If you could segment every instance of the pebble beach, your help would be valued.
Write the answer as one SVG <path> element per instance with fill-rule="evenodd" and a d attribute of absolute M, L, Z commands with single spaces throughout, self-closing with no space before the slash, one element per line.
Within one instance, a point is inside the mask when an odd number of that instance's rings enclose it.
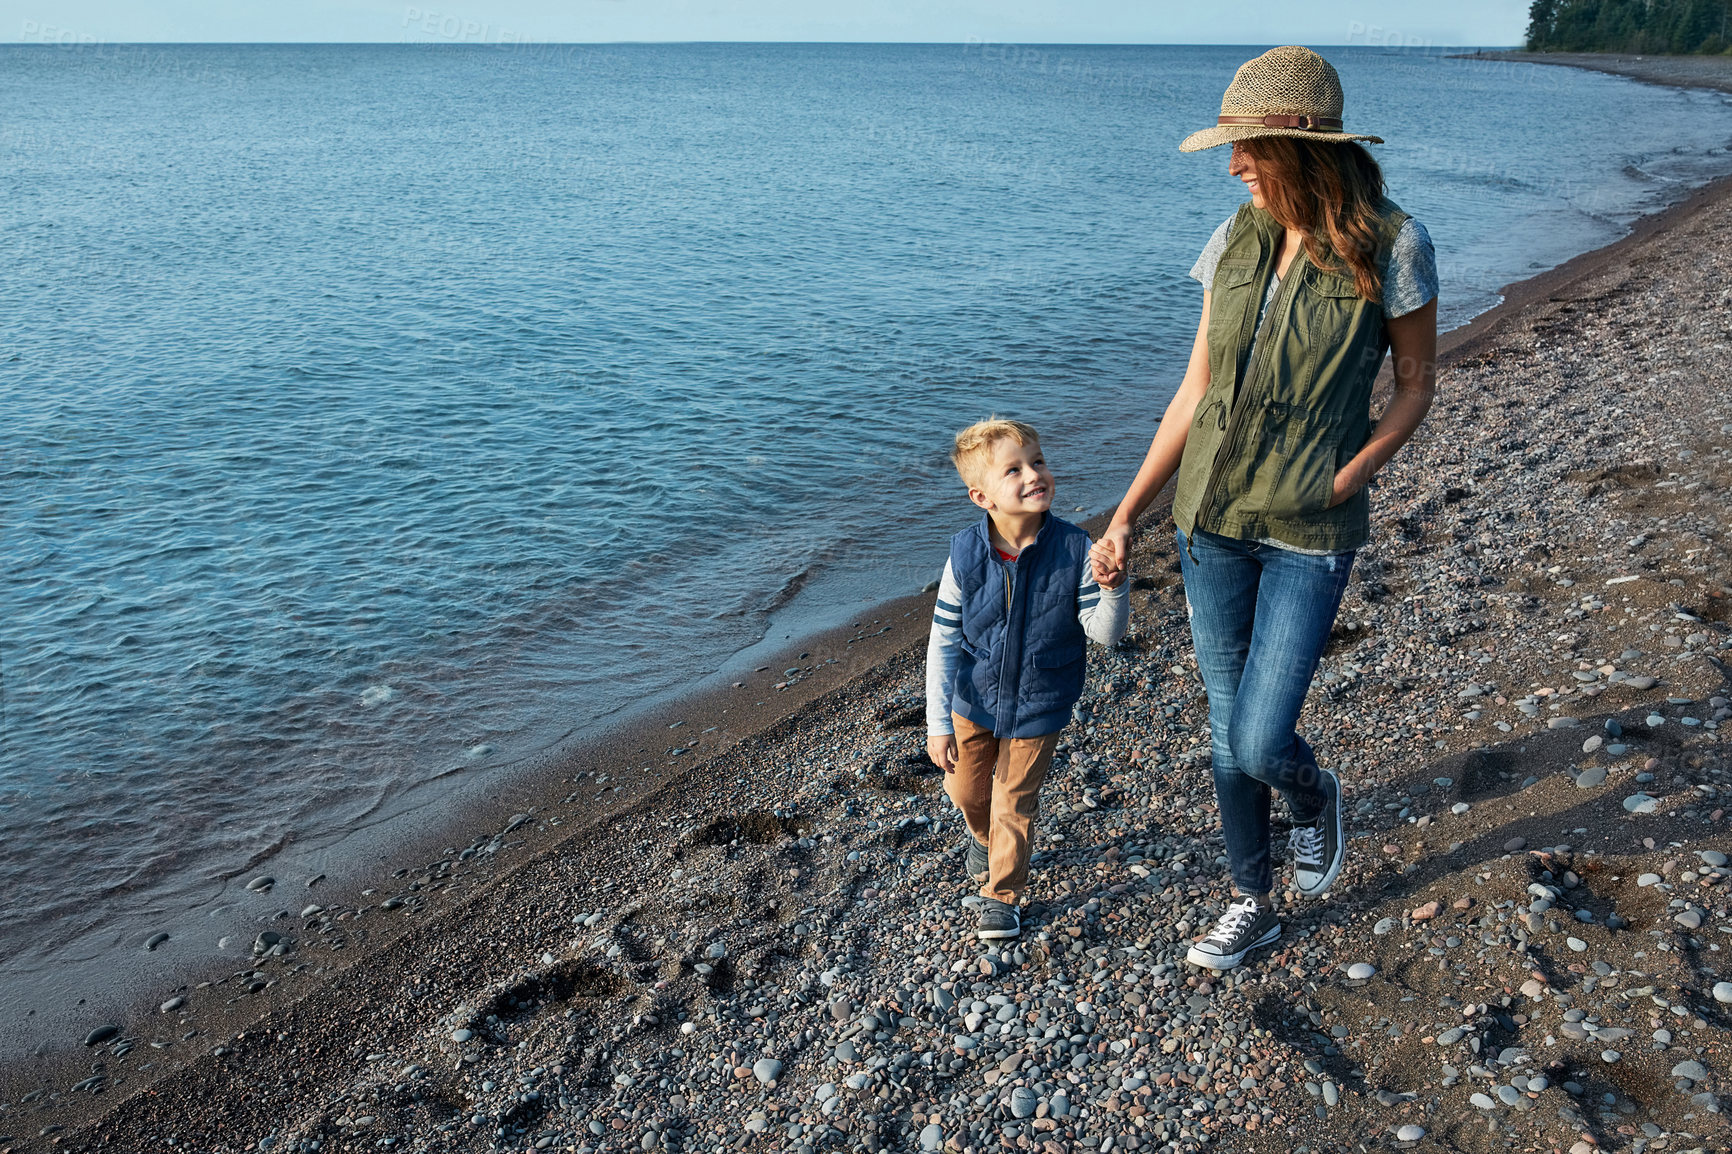
<path fill-rule="evenodd" d="M 1230 900 L 1208 766 L 1206 704 L 1192 658 L 1169 523 L 1160 510 L 1145 521 L 1133 563 L 1132 633 L 1115 651 L 1092 650 L 1089 684 L 1046 787 L 1022 940 L 979 943 L 961 853 L 965 832 L 923 750 L 923 619 L 914 611 L 887 658 L 781 720 L 691 764 L 596 824 L 561 818 L 607 783 L 591 768 L 560 784 L 567 794 L 380 882 L 354 901 L 327 905 L 299 879 L 266 879 L 287 908 L 240 971 L 141 995 L 140 1008 L 0 1075 L 0 1151 L 418 1151 L 1076 1151 L 1716 1151 L 1732 1147 L 1725 1110 L 1732 1084 L 1732 832 L 1727 831 L 1732 589 L 1726 539 L 1732 496 L 1732 185 L 1722 181 L 1601 251 L 1537 279 L 1446 343 L 1436 407 L 1416 438 L 1377 479 L 1374 544 L 1363 553 L 1300 725 L 1345 786 L 1351 857 L 1325 901 L 1283 896 L 1284 938 L 1227 975 L 1186 966 L 1183 952 Z"/>

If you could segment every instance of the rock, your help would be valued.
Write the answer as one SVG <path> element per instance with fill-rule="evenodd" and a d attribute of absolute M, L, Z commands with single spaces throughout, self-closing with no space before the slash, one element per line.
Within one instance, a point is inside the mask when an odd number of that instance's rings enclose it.
<path fill-rule="evenodd" d="M 1586 951 L 1588 947 L 1585 941 L 1575 937 L 1571 936 L 1566 938 L 1566 943 L 1569 949 L 1574 952 L 1582 952 Z"/>
<path fill-rule="evenodd" d="M 1584 741 L 1581 748 L 1584 753 L 1591 753 L 1599 749 L 1604 743 L 1604 738 L 1599 735 L 1594 735 Z"/>
<path fill-rule="evenodd" d="M 1626 679 L 1623 684 L 1631 688 L 1639 690 L 1645 690 L 1653 688 L 1658 679 L 1650 675 L 1637 675 Z"/>
<path fill-rule="evenodd" d="M 1638 887 L 1645 888 L 1661 884 L 1664 879 L 1658 874 L 1650 872 L 1646 872 L 1638 876 L 1636 883 Z"/>
<path fill-rule="evenodd" d="M 1425 1137 L 1426 1131 L 1423 1127 L 1409 1123 L 1398 1128 L 1395 1135 L 1398 1141 L 1415 1142 Z"/>
<path fill-rule="evenodd" d="M 1646 725 L 1650 728 L 1657 728 L 1663 726 L 1665 719 L 1662 715 L 1655 713 L 1650 713 L 1645 719 Z"/>
<path fill-rule="evenodd" d="M 1674 922 L 1689 930 L 1695 930 L 1701 927 L 1703 919 L 1700 910 L 1688 909 L 1674 916 Z"/>
<path fill-rule="evenodd" d="M 1607 734 L 1614 738 L 1622 736 L 1623 730 L 1620 722 L 1613 718 L 1608 718 L 1604 724 L 1604 728 Z"/>
<path fill-rule="evenodd" d="M 1477 1108 L 1484 1110 L 1491 1110 L 1496 1108 L 1497 1103 L 1490 1097 L 1482 1093 L 1475 1092 L 1470 1097 L 1470 1103 Z"/>
<path fill-rule="evenodd" d="M 1594 788 L 1604 784 L 1607 776 L 1607 769 L 1601 765 L 1583 770 L 1575 779 L 1575 786 L 1583 789 Z"/>
<path fill-rule="evenodd" d="M 1361 962 L 1352 965 L 1348 970 L 1348 978 L 1354 980 L 1366 980 L 1375 975 L 1376 971 L 1375 967 L 1369 963 Z"/>
<path fill-rule="evenodd" d="M 1436 1036 L 1436 1044 L 1440 1046 L 1451 1046 L 1461 1041 L 1468 1033 L 1467 1028 L 1458 1026 L 1446 1030 Z"/>
<path fill-rule="evenodd" d="M 1725 866 L 1728 860 L 1726 855 L 1719 851 L 1707 850 L 1698 852 L 1699 859 L 1705 864 L 1711 867 L 1717 868 Z"/>
<path fill-rule="evenodd" d="M 920 1131 L 919 1140 L 921 1149 L 929 1154 L 934 1154 L 942 1148 L 944 1141 L 944 1135 L 941 1127 L 936 1123 L 929 1123 Z"/>
<path fill-rule="evenodd" d="M 1465 802 L 1456 802 L 1451 807 L 1451 812 L 1458 816 L 1469 812 L 1471 807 L 1469 803 Z"/>
<path fill-rule="evenodd" d="M 1521 987 L 1521 994 L 1532 999 L 1538 999 L 1544 996 L 1545 984 L 1537 979 L 1528 979 Z"/>
<path fill-rule="evenodd" d="M 1580 723 L 1579 719 L 1569 716 L 1556 716 L 1547 720 L 1547 727 L 1554 730 L 1579 727 Z"/>
<path fill-rule="evenodd" d="M 1717 1003 L 1732 1004 L 1732 982 L 1721 981 L 1715 984 L 1712 990 L 1712 995 Z"/>
<path fill-rule="evenodd" d="M 1414 909 L 1410 915 L 1413 921 L 1424 921 L 1434 919 L 1439 913 L 1441 909 L 1440 902 L 1432 901 Z"/>
<path fill-rule="evenodd" d="M 262 892 L 269 890 L 275 883 L 275 878 L 267 875 L 261 875 L 248 882 L 245 887 L 247 891 Z"/>
<path fill-rule="evenodd" d="M 119 1036 L 121 1031 L 119 1026 L 112 1024 L 105 1024 L 90 1031 L 86 1036 L 83 1043 L 87 1047 L 94 1047 Z"/>
<path fill-rule="evenodd" d="M 148 951 L 153 951 L 162 944 L 170 940 L 170 935 L 165 932 L 159 932 L 147 938 L 144 944 L 144 948 Z"/>
<path fill-rule="evenodd" d="M 465 1028 L 460 1028 L 453 1031 L 450 1036 L 452 1042 L 459 1044 L 464 1044 L 472 1040 L 475 1036 L 472 1030 Z"/>
<path fill-rule="evenodd" d="M 1378 920 L 1373 929 L 1374 934 L 1379 935 L 1384 935 L 1390 932 L 1396 928 L 1398 924 L 1397 920 L 1392 917 L 1385 917 Z"/>
<path fill-rule="evenodd" d="M 1671 1075 L 1675 1078 L 1685 1078 L 1695 1082 L 1707 1081 L 1711 1075 L 1709 1070 L 1699 1061 L 1693 1059 L 1680 1062 L 1672 1068 Z"/>
<path fill-rule="evenodd" d="M 186 1003 L 186 997 L 177 995 L 160 1004 L 159 1011 L 163 1013 L 170 1013 L 183 1007 Z"/>
<path fill-rule="evenodd" d="M 1517 852 L 1526 848 L 1526 843 L 1525 838 L 1519 837 L 1515 837 L 1506 841 L 1503 848 L 1507 852 Z"/>
<path fill-rule="evenodd" d="M 1513 1085 L 1501 1085 L 1496 1088 L 1495 1092 L 1498 1098 L 1503 1104 L 1512 1106 L 1522 1100 L 1522 1094 Z"/>
<path fill-rule="evenodd" d="M 1322 1085 L 1322 1094 L 1325 1104 L 1332 1108 L 1339 1104 L 1339 1087 L 1332 1081 L 1325 1080 Z"/>
<path fill-rule="evenodd" d="M 1010 1106 L 1013 1117 L 1017 1119 L 1025 1119 L 1035 1114 L 1039 1104 L 1039 1098 L 1034 1091 L 1026 1087 L 1018 1086 L 1012 1092 Z"/>
<path fill-rule="evenodd" d="M 753 1065 L 752 1070 L 753 1074 L 760 1083 L 767 1085 L 774 1083 L 779 1077 L 783 1068 L 783 1063 L 778 1060 L 770 1058 L 760 1058 Z"/>
<path fill-rule="evenodd" d="M 1656 812 L 1659 807 L 1659 800 L 1645 793 L 1636 793 L 1625 798 L 1622 804 L 1624 809 L 1629 812 L 1639 814 L 1648 814 Z"/>

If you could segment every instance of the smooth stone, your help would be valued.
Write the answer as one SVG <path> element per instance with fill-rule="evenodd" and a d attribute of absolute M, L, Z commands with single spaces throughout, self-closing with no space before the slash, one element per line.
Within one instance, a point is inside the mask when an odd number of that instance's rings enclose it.
<path fill-rule="evenodd" d="M 1368 979 L 1375 975 L 1376 971 L 1375 967 L 1369 963 L 1361 962 L 1352 965 L 1348 971 L 1348 977 L 1353 980 L 1363 980 Z"/>
<path fill-rule="evenodd" d="M 1661 875 L 1650 872 L 1639 875 L 1636 881 L 1638 887 L 1645 888 L 1654 886 L 1660 884 L 1663 880 Z"/>
<path fill-rule="evenodd" d="M 1492 1098 L 1482 1093 L 1476 1093 L 1470 1095 L 1470 1103 L 1477 1108 L 1484 1110 L 1492 1110 L 1496 1108 L 1497 1104 Z"/>
<path fill-rule="evenodd" d="M 1539 980 L 1529 978 L 1520 988 L 1522 994 L 1532 999 L 1536 999 L 1543 996 L 1545 989 L 1545 984 Z"/>
<path fill-rule="evenodd" d="M 87 1048 L 99 1045 L 118 1036 L 121 1032 L 120 1027 L 112 1024 L 105 1024 L 90 1031 L 86 1036 L 83 1043 Z"/>
<path fill-rule="evenodd" d="M 1695 910 L 1686 910 L 1674 916 L 1674 922 L 1687 929 L 1694 930 L 1701 927 L 1703 919 L 1701 913 Z"/>
<path fill-rule="evenodd" d="M 778 1060 L 770 1058 L 760 1058 L 753 1064 L 752 1071 L 759 1082 L 767 1085 L 774 1082 L 778 1079 L 783 1068 L 783 1063 Z"/>
<path fill-rule="evenodd" d="M 1029 1088 L 1018 1086 L 1012 1093 L 1010 1104 L 1012 1115 L 1017 1119 L 1025 1119 L 1032 1116 L 1038 1108 L 1039 1100 L 1035 1092 Z"/>
<path fill-rule="evenodd" d="M 1401 1126 L 1396 1132 L 1396 1138 L 1400 1141 L 1417 1142 L 1426 1136 L 1426 1130 L 1422 1127 L 1412 1123 Z"/>
<path fill-rule="evenodd" d="M 186 997 L 178 995 L 169 999 L 160 1005 L 159 1010 L 163 1013 L 170 1013 L 179 1009 L 186 1004 Z"/>
<path fill-rule="evenodd" d="M 270 889 L 275 883 L 275 878 L 267 875 L 261 875 L 248 882 L 245 887 L 249 891 L 260 892 Z"/>
<path fill-rule="evenodd" d="M 1610 756 L 1615 757 L 1621 756 L 1628 752 L 1630 747 L 1626 744 L 1621 742 L 1613 742 L 1604 747 L 1605 752 Z"/>
<path fill-rule="evenodd" d="M 921 1131 L 919 1137 L 921 1149 L 929 1154 L 934 1154 L 942 1148 L 944 1140 L 942 1128 L 936 1123 L 928 1123 Z"/>
<path fill-rule="evenodd" d="M 144 948 L 148 951 L 153 951 L 160 945 L 170 940 L 170 935 L 165 932 L 158 932 L 147 939 L 144 943 Z"/>
<path fill-rule="evenodd" d="M 450 1036 L 452 1041 L 459 1044 L 463 1044 L 469 1042 L 475 1036 L 472 1030 L 465 1028 L 460 1028 L 452 1032 Z"/>
<path fill-rule="evenodd" d="M 1639 690 L 1651 689 L 1657 683 L 1657 679 L 1650 675 L 1638 675 L 1630 677 L 1622 683 L 1627 686 Z"/>
<path fill-rule="evenodd" d="M 1576 937 L 1571 936 L 1566 938 L 1566 943 L 1569 949 L 1574 952 L 1584 952 L 1588 947 L 1586 942 Z"/>
<path fill-rule="evenodd" d="M 1656 728 L 1662 726 L 1665 721 L 1664 717 L 1658 714 L 1649 714 L 1644 721 L 1649 728 Z"/>
<path fill-rule="evenodd" d="M 1606 733 L 1615 738 L 1623 735 L 1623 730 L 1620 722 L 1613 718 L 1608 718 L 1603 725 Z"/>
<path fill-rule="evenodd" d="M 1330 1107 L 1336 1106 L 1339 1102 L 1339 1087 L 1332 1081 L 1325 1081 L 1322 1085 L 1322 1093 L 1325 1104 Z"/>
<path fill-rule="evenodd" d="M 1698 857 L 1705 865 L 1716 868 L 1723 867 L 1727 864 L 1727 856 L 1719 851 L 1707 850 L 1698 852 Z"/>
<path fill-rule="evenodd" d="M 1525 849 L 1527 844 L 1524 837 L 1515 837 L 1506 841 L 1503 848 L 1507 852 L 1516 852 Z"/>
<path fill-rule="evenodd" d="M 1732 982 L 1721 981 L 1715 984 L 1712 990 L 1712 995 L 1716 1001 L 1725 1004 L 1732 1004 Z"/>
<path fill-rule="evenodd" d="M 1452 805 L 1451 810 L 1453 814 L 1459 815 L 1467 813 L 1471 808 L 1469 803 L 1463 802 L 1458 802 Z"/>
<path fill-rule="evenodd" d="M 1392 917 L 1384 917 L 1377 922 L 1372 929 L 1375 935 L 1384 935 L 1395 929 L 1398 923 L 1396 919 Z"/>
<path fill-rule="evenodd" d="M 1558 716 L 1548 719 L 1547 728 L 1555 730 L 1578 727 L 1580 723 L 1579 719 L 1569 716 Z"/>
<path fill-rule="evenodd" d="M 1575 785 L 1579 788 L 1587 789 L 1597 787 L 1604 784 L 1607 776 L 1607 769 L 1601 765 L 1583 770 L 1575 780 Z"/>
<path fill-rule="evenodd" d="M 1599 749 L 1604 743 L 1604 738 L 1599 735 L 1594 735 L 1584 741 L 1581 748 L 1584 753 L 1591 753 Z"/>
<path fill-rule="evenodd" d="M 1671 1075 L 1676 1078 L 1687 1078 L 1694 1082 L 1707 1081 L 1711 1075 L 1709 1070 L 1700 1062 L 1692 1059 L 1681 1062 L 1674 1066 L 1671 1071 Z"/>
<path fill-rule="evenodd" d="M 1503 1104 L 1513 1106 L 1523 1098 L 1521 1092 L 1511 1085 L 1501 1085 L 1496 1088 L 1496 1095 Z"/>
<path fill-rule="evenodd" d="M 1647 814 L 1655 812 L 1659 806 L 1659 800 L 1644 793 L 1638 793 L 1626 797 L 1622 803 L 1625 810 L 1632 813 Z"/>
<path fill-rule="evenodd" d="M 1615 1050 L 1608 1049 L 1602 1051 L 1600 1056 L 1602 1061 L 1608 1064 L 1612 1064 L 1620 1061 L 1622 1054 Z"/>
<path fill-rule="evenodd" d="M 1450 1046 L 1459 1042 L 1467 1035 L 1468 1031 L 1465 1027 L 1453 1027 L 1444 1031 L 1436 1037 L 1436 1044 L 1440 1046 Z"/>

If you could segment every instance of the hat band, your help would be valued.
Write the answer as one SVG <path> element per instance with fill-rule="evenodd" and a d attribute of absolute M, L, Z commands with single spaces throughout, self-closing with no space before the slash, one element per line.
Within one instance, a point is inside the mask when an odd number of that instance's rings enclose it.
<path fill-rule="evenodd" d="M 1338 118 L 1304 115 L 1269 114 L 1261 116 L 1234 116 L 1222 115 L 1218 117 L 1217 126 L 1237 126 L 1248 125 L 1316 131 L 1341 131 L 1344 122 Z"/>

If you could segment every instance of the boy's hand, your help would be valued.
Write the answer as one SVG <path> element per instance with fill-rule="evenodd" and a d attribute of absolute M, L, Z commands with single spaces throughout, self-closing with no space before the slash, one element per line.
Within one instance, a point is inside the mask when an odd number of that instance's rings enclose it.
<path fill-rule="evenodd" d="M 947 774 L 955 771 L 957 748 L 954 734 L 929 734 L 927 746 L 930 759 Z"/>
<path fill-rule="evenodd" d="M 1089 557 L 1092 575 L 1097 583 L 1104 589 L 1114 589 L 1123 584 L 1128 575 L 1126 562 L 1114 547 L 1120 543 L 1108 538 L 1104 538 L 1092 546 Z"/>

